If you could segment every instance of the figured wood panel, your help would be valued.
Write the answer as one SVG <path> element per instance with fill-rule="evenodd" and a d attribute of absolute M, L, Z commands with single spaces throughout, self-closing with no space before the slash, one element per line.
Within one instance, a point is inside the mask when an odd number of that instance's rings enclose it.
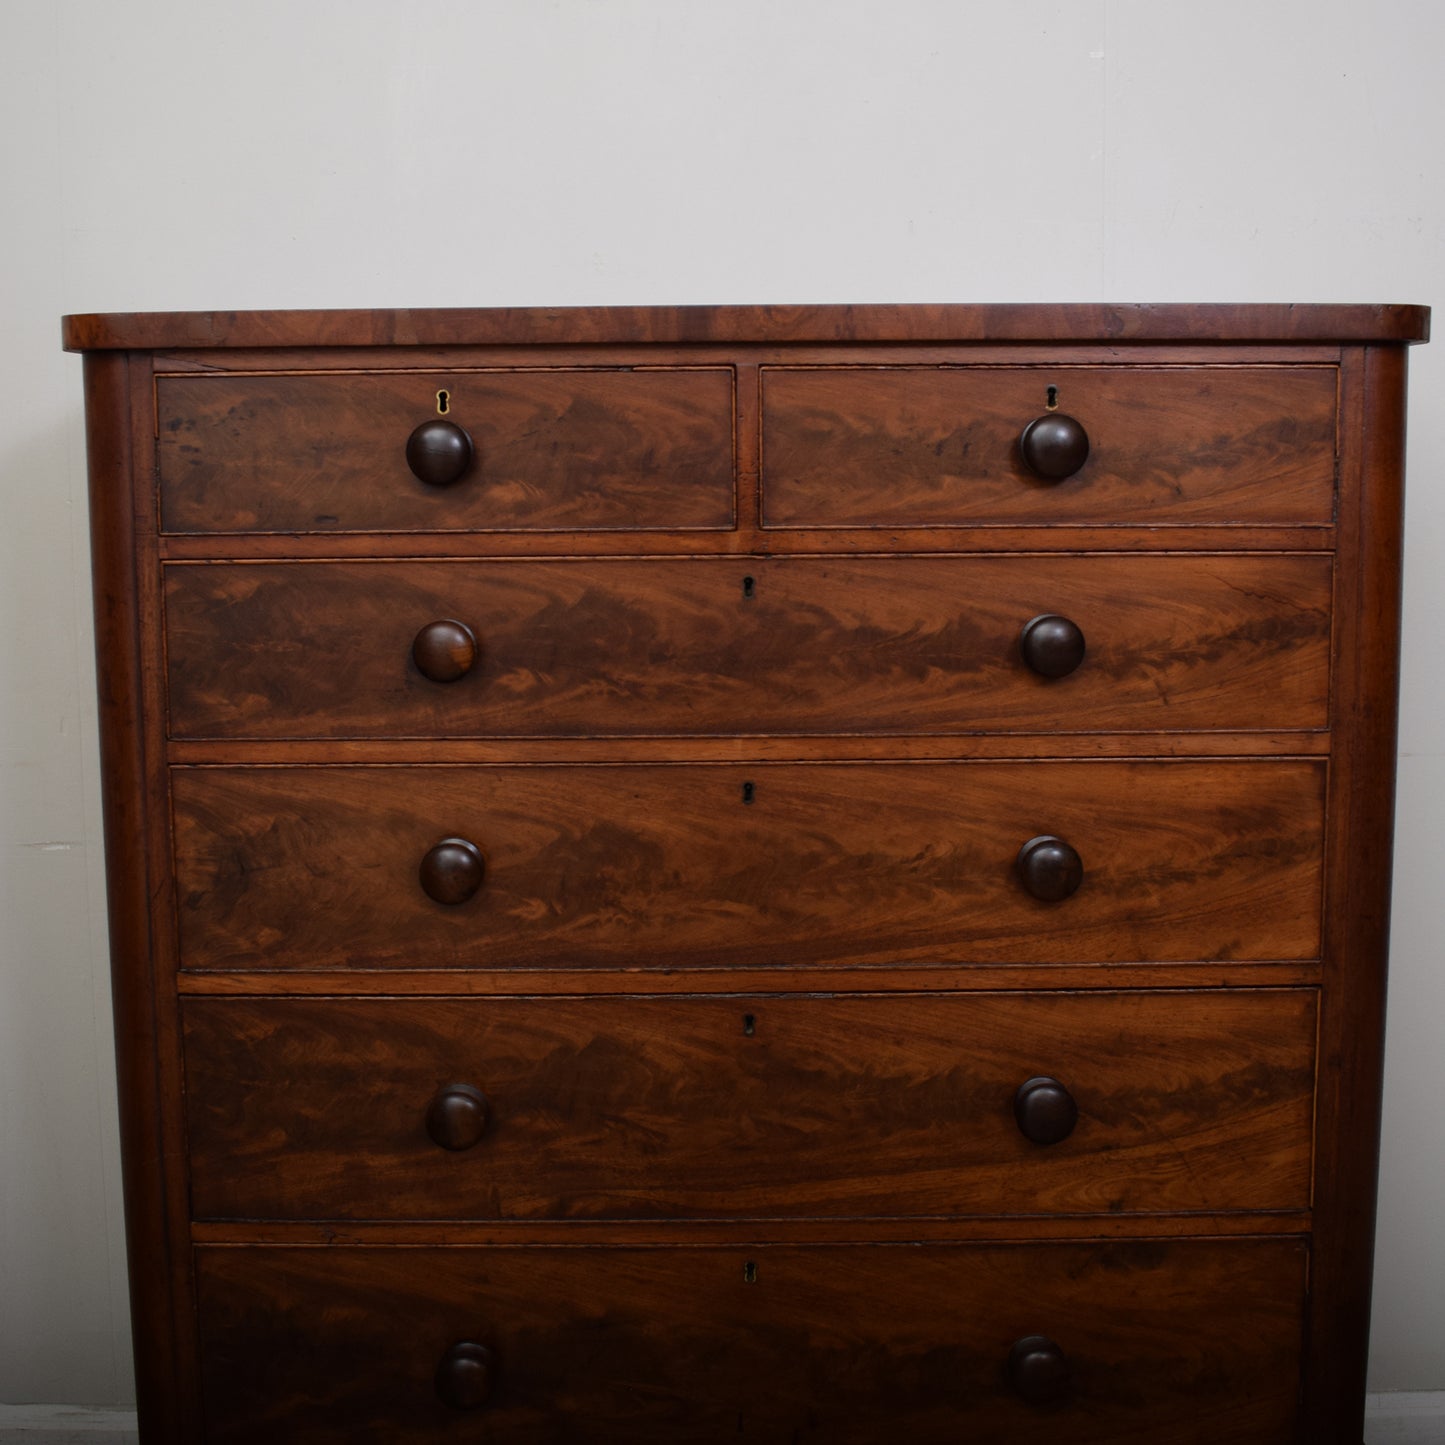
<path fill-rule="evenodd" d="M 591 766 L 172 769 L 182 966 L 259 969 L 614 965 L 648 967 L 975 961 L 1111 961 L 1317 958 L 1319 946 L 1324 766 L 1316 761 L 1258 761 L 679 766 Z M 1040 834 L 1059 834 L 1082 855 L 1084 883 L 1063 902 L 1044 903 L 1026 893 L 1014 866 L 1021 845 Z M 417 879 L 423 855 L 449 836 L 471 840 L 485 857 L 486 879 L 471 900 L 450 906 L 431 901 Z"/>
<path fill-rule="evenodd" d="M 1331 367 L 1084 368 L 1062 365 L 1052 368 L 766 368 L 763 373 L 762 514 L 767 526 L 952 526 L 987 522 L 1140 525 L 1207 523 L 1328 525 L 1334 509 L 1337 370 Z M 1046 411 L 1049 386 L 1057 387 L 1057 410 L 1081 422 L 1089 438 L 1089 457 L 1078 474 L 1058 482 L 1043 482 L 1024 465 L 1018 445 L 1022 429 Z"/>
<path fill-rule="evenodd" d="M 1331 562 L 1318 555 L 1101 556 L 622 559 L 173 565 L 166 568 L 171 731 L 177 738 L 452 737 L 784 734 L 1318 728 L 1328 723 Z M 1083 631 L 1087 656 L 1075 672 L 1054 680 L 1035 675 L 1020 656 L 1020 629 L 1043 612 L 1065 614 Z M 411 657 L 417 632 L 439 618 L 463 622 L 478 638 L 480 660 L 461 680 L 441 685 L 422 676 Z"/>
<path fill-rule="evenodd" d="M 406 530 L 521 530 L 661 528 L 730 528 L 733 524 L 733 371 L 716 367 L 690 370 L 564 370 L 253 376 L 161 376 L 157 381 L 159 479 L 163 530 L 173 532 L 326 532 Z M 466 430 L 477 453 L 470 473 L 449 487 L 426 486 L 409 470 L 404 451 L 413 428 L 438 418 L 438 392 L 447 391 L 446 420 Z"/>
<path fill-rule="evenodd" d="M 1084 1213 L 1298 1209 L 1308 1207 L 1316 995 L 1310 990 L 1012 995 L 434 1000 L 189 999 L 184 1006 L 193 1209 L 197 1219 L 627 1219 Z M 1022 1135 L 1012 1112 L 1019 1085 L 1042 1074 L 1066 1086 L 1080 1113 L 1070 1137 L 1044 1146 Z M 436 1090 L 461 1081 L 482 1091 L 490 1112 L 481 1142 L 457 1152 L 437 1147 L 424 1124 Z"/>
<path fill-rule="evenodd" d="M 810 1441 L 857 1445 L 897 1439 L 920 1445 L 1277 1445 L 1289 1439 L 1297 1387 L 1306 1248 L 1292 1239 L 1097 1245 L 799 1247 L 548 1249 L 203 1248 L 197 1251 L 208 1445 L 351 1445 L 367 1439 L 409 1445 L 464 1438 L 520 1445 Z M 1011 1391 L 1004 1368 L 1014 1341 L 1040 1333 L 1058 1343 L 1073 1372 L 1065 1398 L 1045 1406 L 1028 1404 Z M 434 1381 L 438 1363 L 457 1341 L 473 1341 L 493 1351 L 492 1394 L 476 1411 L 458 1412 L 438 1402 Z"/>

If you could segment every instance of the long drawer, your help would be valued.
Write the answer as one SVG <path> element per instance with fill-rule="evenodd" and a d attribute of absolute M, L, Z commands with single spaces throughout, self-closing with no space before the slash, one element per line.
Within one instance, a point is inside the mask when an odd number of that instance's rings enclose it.
<path fill-rule="evenodd" d="M 1303 1209 L 1309 1205 L 1316 996 L 1309 990 L 1019 994 L 437 999 L 187 999 L 183 1005 L 193 1211 L 198 1219 L 624 1219 L 1012 1215 Z"/>
<path fill-rule="evenodd" d="M 525 1445 L 814 1441 L 837 1445 L 958 1445 L 1277 1445 L 1293 1436 L 1307 1252 L 1296 1240 L 1100 1245 L 619 1248 L 200 1248 L 195 1255 L 207 1445 L 355 1445 L 362 1440 L 414 1445 L 463 1440 Z"/>
<path fill-rule="evenodd" d="M 763 519 L 767 526 L 911 527 L 1004 524 L 1139 526 L 1206 523 L 1327 525 L 1333 520 L 1338 372 L 1332 366 L 1062 367 L 765 367 L 763 375 L 762 469 Z M 1087 454 L 1062 477 L 1042 477 L 1029 464 L 1022 433 L 1037 418 L 1063 416 L 1081 430 Z"/>
<path fill-rule="evenodd" d="M 1331 562 L 1325 555 L 1282 555 L 741 558 L 172 565 L 166 569 L 166 621 L 171 733 L 180 738 L 883 734 L 1225 729 L 1318 729 L 1328 724 Z"/>
<path fill-rule="evenodd" d="M 172 786 L 182 966 L 192 968 L 772 965 L 823 963 L 1315 959 L 1319 951 L 1325 765 L 1312 760 L 1174 762 L 173 768 Z"/>
<path fill-rule="evenodd" d="M 291 532 L 730 528 L 734 520 L 733 370 L 718 368 L 539 369 L 445 372 L 161 376 L 156 383 L 161 527 L 170 532 Z M 408 445 L 419 427 L 439 430 L 441 476 L 425 482 L 408 463 Z"/>

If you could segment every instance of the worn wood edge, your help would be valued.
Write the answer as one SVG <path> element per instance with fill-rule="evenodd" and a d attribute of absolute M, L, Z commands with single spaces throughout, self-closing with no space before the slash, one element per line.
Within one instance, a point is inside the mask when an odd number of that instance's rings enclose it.
<path fill-rule="evenodd" d="M 536 739 L 361 739 L 237 740 L 172 739 L 168 752 L 172 766 L 224 767 L 363 766 L 604 766 L 633 763 L 660 766 L 697 764 L 748 765 L 865 762 L 896 763 L 1002 761 L 1158 760 L 1247 761 L 1264 758 L 1318 759 L 1329 752 L 1328 732 L 1253 732 L 912 735 L 668 738 L 635 737 Z"/>
<path fill-rule="evenodd" d="M 767 373 L 778 369 L 1023 368 L 1066 371 L 1102 367 L 1168 371 L 1201 367 L 1261 370 L 1339 365 L 1341 342 L 1262 342 L 1206 340 L 1173 343 L 1164 351 L 1154 342 L 1104 340 L 1070 342 L 1065 350 L 1059 344 L 1038 341 L 790 342 L 696 342 L 657 346 L 634 343 L 539 343 L 519 352 L 517 346 L 473 344 L 384 347 L 305 345 L 217 349 L 167 348 L 156 353 L 160 380 L 318 375 L 412 375 L 434 371 L 450 374 L 631 368 L 654 372 L 752 365 Z"/>
<path fill-rule="evenodd" d="M 62 318 L 62 339 L 67 350 L 468 345 L 615 344 L 678 344 L 720 342 L 866 342 L 991 341 L 1097 342 L 1101 339 L 1168 343 L 1216 339 L 1259 342 L 1420 342 L 1429 338 L 1429 308 L 1414 305 L 1069 303 L 965 304 L 911 305 L 722 306 L 242 311 L 75 314 Z"/>
<path fill-rule="evenodd" d="M 910 555 L 1036 554 L 1082 551 L 1111 553 L 1320 552 L 1334 547 L 1332 524 L 1289 526 L 1201 523 L 1130 527 L 1082 527 L 1069 524 L 912 529 L 803 530 L 747 528 L 686 532 L 453 532 L 169 533 L 160 538 L 161 559 L 174 562 L 269 561 L 280 563 L 349 559 L 490 560 L 519 557 L 554 560 L 690 556 L 709 557 L 880 555 L 885 542 Z M 744 508 L 757 502 L 756 479 L 741 476 Z"/>
<path fill-rule="evenodd" d="M 838 1247 L 925 1243 L 972 1245 L 993 1243 L 1028 1247 L 1035 1244 L 1110 1241 L 1125 1243 L 1164 1238 L 1173 1242 L 1292 1238 L 1308 1234 L 1311 1219 L 1307 1210 L 1247 1213 L 1015 1216 L 792 1219 L 621 1221 L 298 1221 L 198 1221 L 191 1226 L 193 1243 L 202 1248 L 383 1246 L 392 1247 L 587 1247 L 679 1249 L 723 1246 Z"/>
<path fill-rule="evenodd" d="M 1337 629 L 1332 673 L 1334 737 L 1325 858 L 1324 976 L 1317 1057 L 1315 1176 L 1316 1239 L 1312 1256 L 1301 1439 L 1317 1445 L 1357 1445 L 1363 1431 L 1383 1077 L 1383 1045 L 1394 806 L 1406 397 L 1404 352 L 1370 347 L 1347 357 L 1342 372 L 1342 410 L 1348 444 L 1341 458 L 1340 534 L 1336 582 Z"/>
<path fill-rule="evenodd" d="M 1107 992 L 1317 988 L 1322 976 L 1317 961 L 1262 961 L 1117 964 L 950 964 L 870 965 L 804 968 L 786 965 L 704 969 L 696 968 L 516 968 L 322 970 L 305 967 L 258 970 L 187 969 L 178 975 L 177 990 L 182 997 L 482 998 L 630 996 L 730 997 L 828 993 L 888 994 L 895 993 Z"/>

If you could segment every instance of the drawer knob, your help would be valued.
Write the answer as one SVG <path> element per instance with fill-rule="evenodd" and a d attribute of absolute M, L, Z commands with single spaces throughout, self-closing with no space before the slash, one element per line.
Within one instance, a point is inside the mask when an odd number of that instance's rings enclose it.
<path fill-rule="evenodd" d="M 485 1133 L 489 1119 L 489 1105 L 485 1095 L 472 1084 L 454 1083 L 441 1088 L 431 1101 L 426 1114 L 425 1124 L 429 1136 L 439 1147 L 451 1151 L 461 1151 L 476 1147 Z"/>
<path fill-rule="evenodd" d="M 421 629 L 414 641 L 412 651 L 413 660 L 423 676 L 436 683 L 451 683 L 466 675 L 475 664 L 479 651 L 477 640 L 470 628 L 456 620 L 446 619 L 433 622 Z"/>
<path fill-rule="evenodd" d="M 450 486 L 460 480 L 471 467 L 474 451 L 471 436 L 461 427 L 447 420 L 433 419 L 416 427 L 409 436 L 406 446 L 406 461 L 413 474 L 425 484 L 436 487 Z"/>
<path fill-rule="evenodd" d="M 1020 436 L 1020 449 L 1024 462 L 1037 477 L 1047 481 L 1059 481 L 1071 476 L 1081 469 L 1089 455 L 1089 439 L 1082 425 L 1072 417 L 1056 412 L 1044 414 L 1028 424 Z"/>
<path fill-rule="evenodd" d="M 470 899 L 480 889 L 485 873 L 485 863 L 478 846 L 465 839 L 452 837 L 441 840 L 426 853 L 420 865 L 419 876 L 422 888 L 433 901 L 447 905 L 459 905 Z"/>
<path fill-rule="evenodd" d="M 1013 1345 L 1008 1358 L 1007 1371 L 1010 1383 L 1017 1394 L 1029 1403 L 1042 1404 L 1057 1400 L 1066 1392 L 1070 1383 L 1071 1371 L 1067 1357 L 1057 1344 L 1045 1336 L 1035 1335 L 1021 1338 Z"/>
<path fill-rule="evenodd" d="M 1042 835 L 1031 839 L 1021 847 L 1015 864 L 1025 888 L 1034 898 L 1048 902 L 1059 902 L 1071 896 L 1079 887 L 1083 878 L 1082 862 L 1079 853 L 1062 839 L 1052 835 Z"/>
<path fill-rule="evenodd" d="M 444 1404 L 457 1409 L 474 1409 L 485 1404 L 490 1394 L 494 1367 L 492 1351 L 483 1345 L 467 1340 L 455 1344 L 444 1354 L 435 1374 L 435 1391 Z"/>
<path fill-rule="evenodd" d="M 1034 618 L 1024 625 L 1019 637 L 1023 659 L 1029 668 L 1041 677 L 1053 679 L 1068 675 L 1078 668 L 1085 656 L 1085 639 L 1081 630 L 1071 619 L 1055 614 L 1045 614 Z"/>
<path fill-rule="evenodd" d="M 1033 1143 L 1041 1145 L 1054 1145 L 1069 1137 L 1077 1124 L 1078 1112 L 1076 1102 L 1066 1087 L 1053 1077 L 1042 1076 L 1029 1079 L 1018 1089 L 1014 1101 L 1014 1114 L 1020 1132 Z"/>

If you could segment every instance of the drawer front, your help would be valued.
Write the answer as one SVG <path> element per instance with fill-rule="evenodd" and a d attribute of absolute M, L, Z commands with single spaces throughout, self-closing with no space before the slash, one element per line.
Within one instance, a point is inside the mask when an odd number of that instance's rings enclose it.
<path fill-rule="evenodd" d="M 1220 524 L 1329 525 L 1333 520 L 1336 455 L 1337 374 L 1334 367 L 766 368 L 763 381 L 762 477 L 764 524 L 777 527 L 866 527 L 1059 524 L 1117 525 Z M 1076 473 L 1051 483 L 1028 467 L 1019 444 L 1023 429 L 1045 412 L 1052 386 L 1058 413 L 1079 422 L 1087 438 L 1087 458 Z"/>
<path fill-rule="evenodd" d="M 1301 1209 L 1308 1208 L 1316 998 L 1309 990 L 918 996 L 400 1000 L 189 999 L 183 1004 L 193 1210 L 200 1219 L 463 1219 L 868 1217 Z"/>
<path fill-rule="evenodd" d="M 906 1439 L 912 1445 L 1275 1445 L 1292 1438 L 1307 1254 L 1299 1242 L 1259 1240 L 1138 1245 L 898 1246 L 553 1249 L 199 1248 L 195 1256 L 208 1445 L 353 1445 L 364 1440 L 431 1445 L 448 1439 L 529 1445 L 817 1440 L 842 1445 Z M 1015 1345 L 1034 1336 L 1058 1371 L 1063 1395 L 1048 1402 L 1023 1398 L 1008 1367 Z"/>
<path fill-rule="evenodd" d="M 1317 761 L 1211 762 L 177 768 L 171 774 L 183 966 L 194 968 L 775 965 L 826 963 L 1312 959 L 1319 956 L 1324 765 Z M 1083 878 L 1071 896 L 1044 897 L 1073 881 L 1066 848 L 1078 855 Z M 1060 839 L 1022 860 L 1025 845 L 1042 836 Z"/>
<path fill-rule="evenodd" d="M 676 370 L 535 370 L 390 374 L 163 376 L 157 382 L 159 483 L 162 528 L 173 533 L 731 528 L 734 522 L 733 373 L 730 368 Z M 422 481 L 407 463 L 408 440 L 419 425 L 441 422 L 461 428 L 471 442 L 471 460 L 461 478 L 444 486 Z"/>
<path fill-rule="evenodd" d="M 1331 566 L 1327 556 L 1285 555 L 930 557 L 171 565 L 167 570 L 166 607 L 172 733 L 183 738 L 813 734 L 1321 728 L 1328 720 Z M 1077 630 L 1082 659 L 1023 636 L 1025 626 L 1046 614 Z M 439 675 L 426 650 L 437 637 L 446 666 Z M 462 638 L 459 661 L 448 641 Z"/>

